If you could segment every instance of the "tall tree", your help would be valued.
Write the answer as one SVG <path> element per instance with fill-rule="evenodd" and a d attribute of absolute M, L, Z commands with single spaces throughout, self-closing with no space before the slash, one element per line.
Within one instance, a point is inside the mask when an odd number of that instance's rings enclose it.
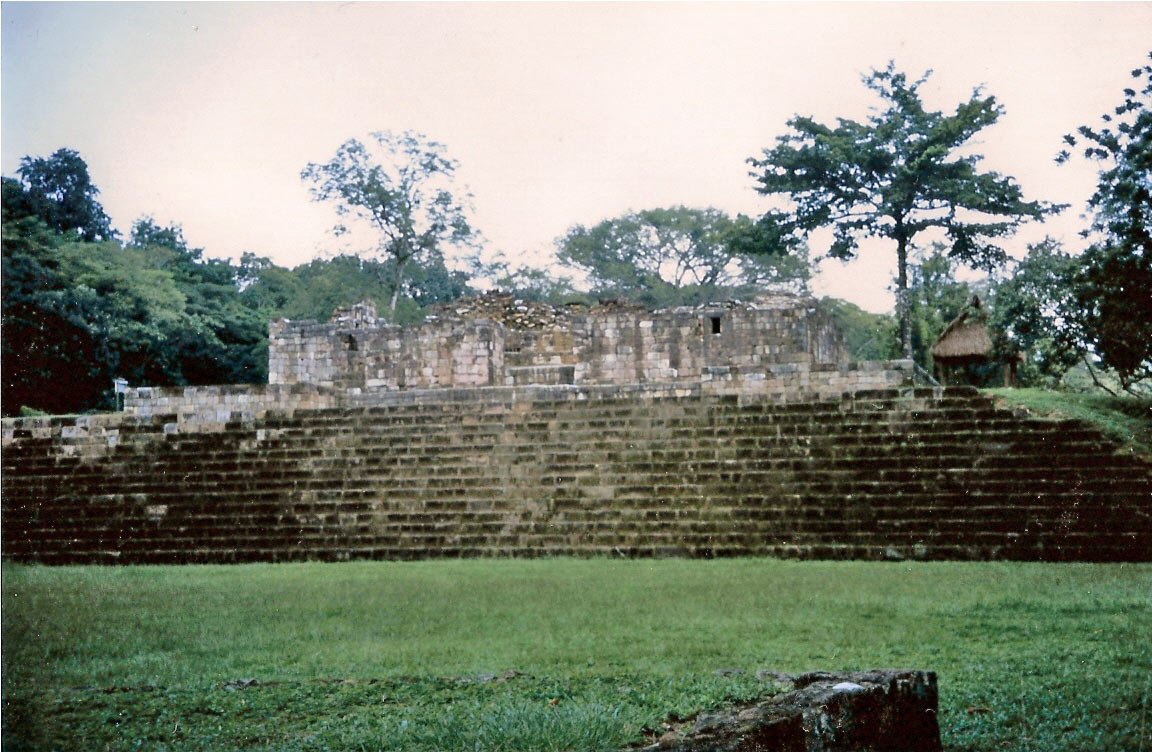
<path fill-rule="evenodd" d="M 734 220 L 719 210 L 677 206 L 634 212 L 601 222 L 590 228 L 580 225 L 572 227 L 557 243 L 557 256 L 561 263 L 586 275 L 594 294 L 619 296 L 654 305 L 696 302 L 700 299 L 753 294 L 761 286 L 802 288 L 807 284 L 808 270 L 806 263 L 797 263 L 798 257 L 788 258 L 766 254 L 742 256 L 733 248 L 739 243 L 741 252 L 748 242 L 746 225 L 752 224 L 744 216 Z"/>
<path fill-rule="evenodd" d="M 937 229 L 949 238 L 949 257 L 974 268 L 991 270 L 1003 264 L 1007 254 L 993 241 L 1012 233 L 1024 220 L 1039 219 L 1062 208 L 1024 200 L 1020 189 L 1011 178 L 978 169 L 982 156 L 961 151 L 975 134 L 996 122 L 1004 111 L 1001 105 L 978 89 L 950 115 L 925 109 L 919 91 L 931 72 L 912 82 L 890 62 L 884 70 L 874 70 L 863 78 L 864 85 L 880 98 L 881 104 L 864 123 L 840 117 L 835 126 L 823 124 L 810 117 L 798 116 L 787 122 L 792 131 L 778 138 L 775 146 L 750 160 L 760 193 L 787 199 L 787 208 L 768 211 L 764 219 L 784 244 L 791 246 L 817 228 L 831 228 L 834 236 L 826 255 L 846 261 L 856 256 L 861 238 L 881 237 L 895 242 L 897 262 L 897 309 L 902 353 L 912 358 L 908 274 L 909 259 L 915 238 L 923 232 Z"/>
<path fill-rule="evenodd" d="M 394 313 L 411 266 L 432 260 L 449 246 L 465 246 L 477 238 L 468 220 L 463 196 L 458 196 L 453 180 L 459 163 L 446 156 L 444 146 L 417 133 L 406 131 L 399 134 L 388 132 L 374 132 L 368 145 L 356 139 L 346 141 L 328 162 L 307 164 L 300 176 L 309 186 L 314 200 L 334 202 L 338 216 L 369 225 L 378 235 L 375 245 L 361 253 L 368 259 L 384 262 L 390 275 L 390 310 Z M 353 229 L 342 223 L 333 228 L 339 236 Z"/>
<path fill-rule="evenodd" d="M 1083 147 L 1083 156 L 1102 165 L 1096 191 L 1088 202 L 1094 221 L 1085 235 L 1093 242 L 1083 254 L 1074 280 L 1081 344 L 1094 353 L 1102 365 L 1114 370 L 1126 390 L 1139 381 L 1152 378 L 1152 196 L 1152 64 L 1130 71 L 1136 88 L 1125 88 L 1123 102 L 1102 118 L 1104 124 L 1097 127 L 1083 126 L 1064 139 L 1071 148 Z M 1072 156 L 1065 150 L 1056 161 L 1064 162 Z"/>
<path fill-rule="evenodd" d="M 24 156 L 17 171 L 22 196 L 17 197 L 14 190 L 18 185 L 5 182 L 5 202 L 11 204 L 21 203 L 24 211 L 39 218 L 51 229 L 61 233 L 77 233 L 82 240 L 90 242 L 112 239 L 115 235 L 110 219 L 97 199 L 100 191 L 91 180 L 86 163 L 75 150 L 60 148 L 48 158 Z"/>

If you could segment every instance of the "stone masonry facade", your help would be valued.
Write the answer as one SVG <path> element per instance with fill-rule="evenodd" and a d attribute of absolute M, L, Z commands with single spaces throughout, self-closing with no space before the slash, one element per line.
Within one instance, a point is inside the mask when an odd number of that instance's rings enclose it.
<path fill-rule="evenodd" d="M 848 362 L 839 331 L 811 299 L 783 295 L 750 303 L 730 303 L 652 311 L 619 303 L 558 307 L 491 294 L 441 307 L 421 325 L 401 327 L 381 321 L 370 303 L 337 310 L 329 323 L 280 320 L 269 324 L 269 384 L 164 388 L 130 387 L 125 394 L 124 412 L 132 416 L 176 415 L 180 430 L 218 430 L 230 420 L 249 420 L 269 412 L 386 405 L 418 399 L 435 402 L 441 390 L 501 388 L 538 390 L 543 387 L 581 391 L 614 388 L 662 393 L 668 389 L 781 401 L 911 385 L 914 371 L 911 361 Z"/>
<path fill-rule="evenodd" d="M 277 321 L 270 325 L 269 385 L 304 383 L 323 387 L 394 390 L 446 387 L 512 386 L 533 384 L 572 385 L 696 382 L 713 375 L 754 370 L 776 365 L 838 364 L 846 361 L 838 329 L 808 298 L 780 297 L 747 304 L 732 303 L 652 312 L 624 305 L 555 308 L 490 294 L 475 307 L 466 304 L 445 307 L 419 327 L 399 327 L 378 320 L 370 304 L 338 312 L 329 323 Z"/>

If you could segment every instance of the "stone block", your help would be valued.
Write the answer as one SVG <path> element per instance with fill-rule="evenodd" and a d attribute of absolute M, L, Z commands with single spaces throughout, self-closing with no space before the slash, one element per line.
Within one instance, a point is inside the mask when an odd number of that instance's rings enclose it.
<path fill-rule="evenodd" d="M 795 678 L 776 673 L 765 674 L 767 679 L 792 681 L 795 690 L 759 703 L 703 714 L 690 727 L 672 730 L 654 744 L 643 748 L 646 752 L 831 752 L 838 750 L 861 752 L 936 752 L 942 749 L 937 718 L 938 702 L 936 675 L 929 671 L 883 670 L 845 674 L 812 673 Z"/>

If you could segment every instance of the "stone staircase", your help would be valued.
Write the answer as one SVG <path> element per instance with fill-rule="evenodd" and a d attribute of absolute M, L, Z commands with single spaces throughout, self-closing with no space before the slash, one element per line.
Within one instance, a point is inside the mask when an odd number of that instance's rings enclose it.
<path fill-rule="evenodd" d="M 537 390 L 527 397 L 471 399 L 468 392 L 383 407 L 302 411 L 231 423 L 214 432 L 181 432 L 174 416 L 5 421 L 3 461 L 3 555 L 11 560 L 51 563 L 168 563 L 508 556 L 771 556 L 874 559 L 886 558 L 1152 561 L 1152 466 L 1138 458 L 1117 454 L 1114 445 L 1084 423 L 1023 418 L 968 388 L 882 390 L 796 403 L 653 392 L 586 394 Z"/>

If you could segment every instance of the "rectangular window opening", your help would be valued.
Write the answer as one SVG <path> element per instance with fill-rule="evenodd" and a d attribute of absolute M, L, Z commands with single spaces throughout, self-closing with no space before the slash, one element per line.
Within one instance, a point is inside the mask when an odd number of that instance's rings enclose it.
<path fill-rule="evenodd" d="M 721 316 L 714 316 L 710 317 L 711 327 L 711 332 L 713 335 L 717 335 L 721 333 Z"/>

